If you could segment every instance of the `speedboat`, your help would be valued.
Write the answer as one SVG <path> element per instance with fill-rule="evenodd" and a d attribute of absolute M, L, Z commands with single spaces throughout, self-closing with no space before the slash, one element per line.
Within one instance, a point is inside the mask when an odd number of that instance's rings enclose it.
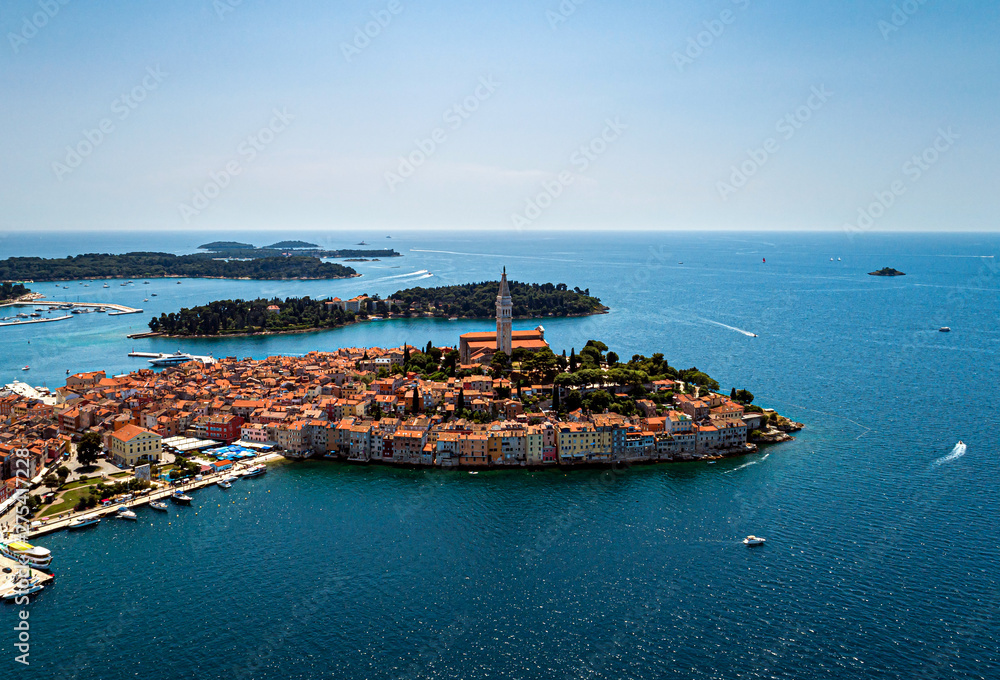
<path fill-rule="evenodd" d="M 477 471 L 471 471 L 467 474 L 472 475 L 477 475 L 480 473 Z"/>
<path fill-rule="evenodd" d="M 157 294 L 156 293 L 152 293 L 151 296 L 157 296 Z"/>
<path fill-rule="evenodd" d="M 168 507 L 166 503 L 161 501 L 154 500 L 149 502 L 150 507 L 156 510 L 163 511 L 167 511 Z"/>
<path fill-rule="evenodd" d="M 26 371 L 30 370 L 30 366 L 26 365 L 20 370 L 25 371 Z"/>
<path fill-rule="evenodd" d="M 232 484 L 223 479 L 218 481 L 217 484 L 220 488 L 227 489 L 231 488 Z"/>
<path fill-rule="evenodd" d="M 173 494 L 170 497 L 172 501 L 178 504 L 185 505 L 190 505 L 193 499 L 189 496 L 179 491 L 178 491 Z"/>
<path fill-rule="evenodd" d="M 70 521 L 68 525 L 68 529 L 80 529 L 96 525 L 102 521 L 97 517 L 90 517 L 88 518 L 77 518 Z"/>
<path fill-rule="evenodd" d="M 110 285 L 106 283 L 103 286 L 103 288 L 110 288 Z"/>
<path fill-rule="evenodd" d="M 124 519 L 133 521 L 137 520 L 137 516 L 135 512 L 123 505 L 119 509 L 117 515 L 118 519 Z"/>
<path fill-rule="evenodd" d="M 265 465 L 261 464 L 257 464 L 249 468 L 248 472 L 243 476 L 248 477 L 254 477 L 262 475 L 266 473 L 267 469 Z"/>
<path fill-rule="evenodd" d="M 951 331 L 950 327 L 944 326 L 939 328 L 939 332 L 949 332 Z"/>
<path fill-rule="evenodd" d="M 0 542 L 0 554 L 16 561 L 26 566 L 38 569 L 48 569 L 52 560 L 52 556 L 50 551 L 42 547 L 34 546 L 26 542 L 20 541 L 6 543 Z"/>
<path fill-rule="evenodd" d="M 743 540 L 743 544 L 751 547 L 765 545 L 766 539 L 762 537 L 758 537 L 753 535 L 749 535 Z"/>

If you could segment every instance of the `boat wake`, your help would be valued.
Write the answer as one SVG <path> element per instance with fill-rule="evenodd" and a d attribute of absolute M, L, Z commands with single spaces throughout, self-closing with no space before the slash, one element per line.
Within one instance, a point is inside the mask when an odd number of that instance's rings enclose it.
<path fill-rule="evenodd" d="M 723 474 L 729 474 L 743 469 L 747 467 L 761 463 L 765 461 L 769 457 L 770 453 L 768 453 L 758 460 L 750 461 L 730 470 L 727 471 Z"/>
<path fill-rule="evenodd" d="M 956 444 L 952 451 L 948 454 L 934 461 L 931 465 L 933 467 L 937 467 L 943 464 L 956 460 L 964 455 L 967 449 L 967 445 L 960 441 L 960 442 Z"/>
<path fill-rule="evenodd" d="M 696 317 L 701 321 L 723 327 L 740 333 L 746 336 L 751 337 L 757 337 L 757 334 L 739 328 L 701 317 Z"/>
<path fill-rule="evenodd" d="M 408 273 L 382 277 L 372 280 L 375 281 L 384 281 L 403 278 L 414 277 L 418 276 L 424 279 L 429 274 L 428 270 L 424 269 L 413 272 Z"/>

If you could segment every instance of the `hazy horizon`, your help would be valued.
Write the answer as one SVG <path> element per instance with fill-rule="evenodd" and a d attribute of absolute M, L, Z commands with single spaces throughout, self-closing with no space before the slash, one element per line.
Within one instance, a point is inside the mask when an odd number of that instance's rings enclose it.
<path fill-rule="evenodd" d="M 857 0 L 832 6 L 791 6 L 771 0 L 724 0 L 703 4 L 515 0 L 495 6 L 379 0 L 342 8 L 305 0 L 273 6 L 246 0 L 182 0 L 169 6 L 139 6 L 115 0 L 95 6 L 61 0 L 11 0 L 4 15 L 0 113 L 6 125 L 0 148 L 0 232 L 87 230 L 286 231 L 521 230 L 994 232 L 1000 201 L 993 187 L 999 137 L 997 120 L 1000 7 L 975 1 L 958 7 L 922 1 Z"/>

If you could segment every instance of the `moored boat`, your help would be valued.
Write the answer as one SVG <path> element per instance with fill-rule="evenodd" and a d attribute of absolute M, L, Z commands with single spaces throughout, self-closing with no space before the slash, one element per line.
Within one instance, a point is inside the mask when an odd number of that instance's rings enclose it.
<path fill-rule="evenodd" d="M 261 464 L 257 464 L 249 468 L 247 472 L 244 476 L 247 477 L 254 477 L 262 475 L 266 473 L 267 469 L 265 465 Z"/>
<path fill-rule="evenodd" d="M 27 566 L 38 569 L 48 569 L 52 560 L 51 552 L 47 549 L 39 546 L 34 546 L 26 542 L 20 541 L 15 541 L 11 542 L 0 542 L 0 555 L 7 557 Z"/>
<path fill-rule="evenodd" d="M 76 518 L 70 521 L 68 525 L 68 529 L 81 529 L 99 524 L 101 520 L 97 517 L 90 517 L 88 518 Z"/>
<path fill-rule="evenodd" d="M 117 514 L 117 518 L 134 521 L 137 520 L 137 516 L 135 512 L 123 505 L 119 509 Z"/>
<path fill-rule="evenodd" d="M 10 600 L 36 593 L 44 588 L 40 579 L 36 578 L 23 578 L 16 580 L 11 584 L 10 589 L 3 593 L 0 597 L 6 600 Z"/>
<path fill-rule="evenodd" d="M 223 479 L 218 481 L 217 484 L 220 488 L 227 489 L 231 488 L 231 483 Z"/>
<path fill-rule="evenodd" d="M 166 503 L 161 501 L 154 500 L 149 502 L 150 507 L 156 510 L 163 511 L 167 511 L 168 507 Z"/>
<path fill-rule="evenodd" d="M 179 491 L 170 496 L 171 500 L 175 503 L 183 505 L 189 505 L 193 499 L 189 496 Z"/>

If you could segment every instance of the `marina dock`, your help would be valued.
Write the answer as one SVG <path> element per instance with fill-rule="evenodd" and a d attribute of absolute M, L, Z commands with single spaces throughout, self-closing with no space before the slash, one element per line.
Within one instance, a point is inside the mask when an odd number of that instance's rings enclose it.
<path fill-rule="evenodd" d="M 16 560 L 0 555 L 0 596 L 9 592 L 14 586 L 15 581 L 19 576 L 23 576 L 26 567 Z M 46 585 L 53 580 L 54 576 L 47 572 L 31 568 L 27 568 L 30 574 L 30 579 L 38 579 L 39 582 Z"/>
<path fill-rule="evenodd" d="M 72 314 L 53 318 L 30 319 L 11 322 L 0 322 L 0 327 L 7 326 L 15 326 L 51 322 L 64 320 L 72 318 Z"/>
<path fill-rule="evenodd" d="M 178 491 L 187 492 L 214 485 L 220 480 L 229 476 L 242 478 L 253 465 L 283 458 L 280 454 L 270 453 L 242 462 L 231 469 L 206 475 L 200 480 L 195 480 L 176 487 L 169 485 L 155 489 L 129 501 L 112 503 L 107 506 L 69 514 L 35 528 L 29 532 L 29 540 L 39 536 L 68 528 L 69 521 L 80 518 L 86 519 L 114 517 L 122 505 L 132 508 L 143 506 L 154 500 L 165 500 Z"/>

